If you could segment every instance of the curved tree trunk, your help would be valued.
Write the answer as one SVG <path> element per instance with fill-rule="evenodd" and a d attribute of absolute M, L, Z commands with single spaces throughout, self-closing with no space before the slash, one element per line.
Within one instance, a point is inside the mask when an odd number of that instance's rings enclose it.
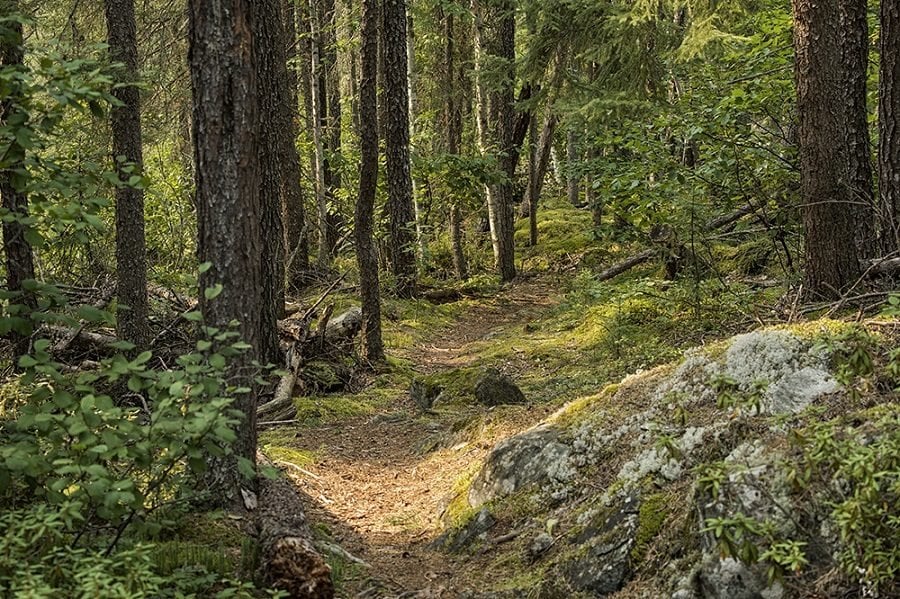
<path fill-rule="evenodd" d="M 198 218 L 198 259 L 211 266 L 200 275 L 200 306 L 205 325 L 225 330 L 233 320 L 240 321 L 238 332 L 251 349 L 232 359 L 228 375 L 234 384 L 252 389 L 249 393 L 238 395 L 233 407 L 246 415 L 236 431 L 237 438 L 229 455 L 208 457 L 209 466 L 205 478 L 212 506 L 233 507 L 241 504 L 241 489 L 252 485 L 241 475 L 238 465 L 240 458 L 256 463 L 256 412 L 257 404 L 254 361 L 259 361 L 262 292 L 261 259 L 262 255 L 258 124 L 256 65 L 251 24 L 251 0 L 189 0 L 189 60 L 193 93 L 194 132 Z M 222 284 L 219 295 L 203 293 Z"/>
<path fill-rule="evenodd" d="M 884 255 L 896 252 L 900 247 L 900 129 L 897 124 L 900 117 L 900 4 L 886 0 L 881 2 L 880 17 L 881 22 L 880 45 L 881 64 L 880 68 L 879 139 L 879 194 L 880 246 Z"/>
<path fill-rule="evenodd" d="M 111 60 L 123 64 L 117 75 L 117 84 L 112 93 L 122 103 L 112 109 L 112 150 L 120 183 L 116 189 L 116 248 L 118 309 L 117 314 L 117 336 L 143 349 L 149 340 L 148 318 L 147 265 L 144 220 L 144 193 L 138 186 L 128 184 L 130 177 L 141 174 L 143 166 L 140 102 L 140 90 L 136 84 L 138 79 L 138 54 L 134 5 L 134 0 L 105 0 L 105 12 Z"/>
<path fill-rule="evenodd" d="M 487 189 L 489 222 L 496 265 L 502 281 L 510 281 L 516 277 L 514 242 L 513 195 L 512 187 L 515 165 L 514 139 L 516 126 L 514 109 L 515 59 L 515 8 L 511 0 L 474 0 L 476 20 L 476 86 L 479 139 L 482 154 L 496 156 L 499 168 L 507 180 L 490 184 Z"/>
<path fill-rule="evenodd" d="M 805 235 L 805 292 L 811 298 L 837 298 L 859 279 L 860 270 L 854 236 L 852 201 L 845 178 L 849 170 L 843 144 L 834 141 L 845 139 L 844 88 L 838 4 L 810 0 L 792 0 L 795 23 L 796 79 L 799 125 L 802 213 Z"/>
<path fill-rule="evenodd" d="M 405 4 L 404 0 L 385 0 L 383 5 L 382 30 L 384 69 L 385 132 L 391 239 L 391 259 L 398 297 L 408 297 L 415 296 L 417 283 L 416 260 L 415 217 L 410 166 L 410 139 L 407 49 L 407 25 Z"/>
<path fill-rule="evenodd" d="M 363 318 L 362 329 L 365 357 L 370 362 L 381 362 L 385 358 L 382 338 L 378 259 L 374 238 L 374 210 L 378 173 L 378 111 L 377 88 L 378 50 L 378 12 L 377 0 L 364 0 L 361 28 L 361 73 L 359 109 L 360 113 L 360 141 L 361 161 L 359 183 L 359 194 L 357 199 L 354 229 L 357 259 L 360 273 L 360 288 Z"/>

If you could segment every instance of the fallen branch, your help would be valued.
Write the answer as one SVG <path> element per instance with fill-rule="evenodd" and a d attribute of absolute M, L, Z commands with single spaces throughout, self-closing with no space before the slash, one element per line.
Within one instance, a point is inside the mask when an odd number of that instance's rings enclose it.
<path fill-rule="evenodd" d="M 597 280 L 602 282 L 613 278 L 649 260 L 657 254 L 656 249 L 649 249 L 627 259 L 605 270 L 597 275 Z"/>
<path fill-rule="evenodd" d="M 864 264 L 867 274 L 871 276 L 875 275 L 890 274 L 900 270 L 900 257 L 896 258 L 874 260 Z"/>

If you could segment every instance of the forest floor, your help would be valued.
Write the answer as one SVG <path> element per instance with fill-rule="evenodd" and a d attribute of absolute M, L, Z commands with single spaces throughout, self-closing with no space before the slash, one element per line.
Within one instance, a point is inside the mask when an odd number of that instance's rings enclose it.
<path fill-rule="evenodd" d="M 435 413 L 424 413 L 414 405 L 407 392 L 398 389 L 394 398 L 380 404 L 374 412 L 329 423 L 279 430 L 278 437 L 293 436 L 288 444 L 312 458 L 306 465 L 288 467 L 288 473 L 309 499 L 309 516 L 320 532 L 371 567 L 359 567 L 342 560 L 334 571 L 341 595 L 351 597 L 415 596 L 420 597 L 456 597 L 463 589 L 478 590 L 450 555 L 429 547 L 441 530 L 441 515 L 452 498 L 455 484 L 463 474 L 472 471 L 496 442 L 529 427 L 546 417 L 554 406 L 544 404 L 491 409 L 469 405 L 436 406 Z M 559 303 L 558 283 L 545 276 L 521 281 L 473 305 L 448 326 L 424 334 L 417 344 L 390 352 L 407 360 L 418 375 L 431 375 L 470 366 L 478 360 L 479 345 L 515 329 L 521 329 Z M 541 367 L 523 356 L 494 366 L 513 373 Z M 454 435 L 475 424 L 479 430 L 473 435 Z"/>

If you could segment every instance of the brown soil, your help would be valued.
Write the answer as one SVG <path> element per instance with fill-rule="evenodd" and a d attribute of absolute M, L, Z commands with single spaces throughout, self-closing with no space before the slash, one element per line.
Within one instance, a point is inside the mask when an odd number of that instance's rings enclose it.
<path fill-rule="evenodd" d="M 496 441 L 529 427 L 547 415 L 549 409 L 535 406 L 488 409 L 471 407 L 442 410 L 435 415 L 420 415 L 405 393 L 384 412 L 331 425 L 296 428 L 296 447 L 317 452 L 317 462 L 303 469 L 290 469 L 289 474 L 308 497 L 311 520 L 324 524 L 344 549 L 369 564 L 370 568 L 354 568 L 348 573 L 335 573 L 344 597 L 457 597 L 463 589 L 479 590 L 467 582 L 464 562 L 428 546 L 441 531 L 440 515 L 452 497 L 453 484 L 463 473 L 473 471 Z M 479 304 L 448 329 L 433 332 L 428 340 L 402 353 L 424 374 L 468 365 L 476 359 L 477 343 L 508 326 L 522 326 L 559 301 L 552 294 L 553 280 L 531 279 L 515 284 Z M 452 433 L 463 422 L 469 423 L 469 434 Z"/>

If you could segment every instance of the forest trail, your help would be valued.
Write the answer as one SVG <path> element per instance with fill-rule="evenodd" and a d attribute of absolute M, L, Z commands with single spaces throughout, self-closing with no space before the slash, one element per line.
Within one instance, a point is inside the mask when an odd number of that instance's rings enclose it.
<path fill-rule="evenodd" d="M 482 406 L 448 407 L 433 415 L 422 415 L 405 392 L 378 413 L 329 425 L 297 428 L 294 447 L 315 453 L 315 463 L 287 471 L 309 499 L 309 516 L 314 523 L 326 525 L 335 542 L 372 567 L 334 573 L 347 597 L 456 597 L 463 589 L 474 590 L 452 556 L 429 548 L 429 544 L 440 532 L 440 515 L 452 497 L 453 482 L 480 462 L 496 441 L 530 426 L 548 415 L 548 407 L 527 406 L 504 412 L 502 421 Z M 548 278 L 532 278 L 509 286 L 494 296 L 480 301 L 449 327 L 429 333 L 424 341 L 399 353 L 411 361 L 419 374 L 430 374 L 467 365 L 477 359 L 477 344 L 510 327 L 522 326 L 560 301 L 553 291 L 558 283 Z M 451 440 L 461 424 L 480 419 L 479 443 Z M 526 364 L 497 365 L 516 372 Z"/>

